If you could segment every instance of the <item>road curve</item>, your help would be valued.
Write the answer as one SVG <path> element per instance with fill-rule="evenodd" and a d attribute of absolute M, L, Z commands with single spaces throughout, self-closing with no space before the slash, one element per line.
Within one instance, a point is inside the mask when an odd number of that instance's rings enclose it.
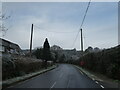
<path fill-rule="evenodd" d="M 69 64 L 58 64 L 60 65 L 56 68 L 52 70 L 37 76 L 27 80 L 19 83 L 13 86 L 9 87 L 10 88 L 101 88 L 101 86 L 94 81 L 88 77 L 78 69 L 74 66 Z"/>

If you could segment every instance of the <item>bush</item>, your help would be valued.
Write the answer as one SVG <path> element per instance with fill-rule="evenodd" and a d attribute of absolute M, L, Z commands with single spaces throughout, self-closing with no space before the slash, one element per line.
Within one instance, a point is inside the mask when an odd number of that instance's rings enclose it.
<path fill-rule="evenodd" d="M 43 61 L 39 59 L 33 59 L 32 57 L 32 59 L 28 57 L 22 57 L 18 56 L 20 57 L 16 57 L 16 59 L 9 58 L 3 57 L 2 60 L 2 79 L 4 80 L 19 76 L 21 76 L 29 73 L 34 72 L 43 68 L 42 65 L 43 65 Z M 49 61 L 47 65 L 49 66 L 53 65 L 53 62 Z"/>
<path fill-rule="evenodd" d="M 14 74 L 15 70 L 15 65 L 13 61 L 12 62 L 11 58 L 9 58 L 3 57 L 2 60 L 2 78 L 3 80 L 6 79 L 10 78 L 15 76 L 15 72 Z"/>
<path fill-rule="evenodd" d="M 85 63 L 84 68 L 86 68 L 92 71 L 93 71 L 104 74 L 105 75 L 111 78 L 120 80 L 120 58 L 119 60 L 120 56 L 120 46 L 115 47 L 110 49 L 103 50 L 99 52 L 95 53 L 91 53 L 91 52 L 86 54 L 82 57 L 80 59 L 81 62 L 83 60 Z"/>
<path fill-rule="evenodd" d="M 42 61 L 37 59 L 33 59 L 33 60 L 30 58 L 21 58 L 21 59 L 14 61 L 16 65 L 16 71 L 20 71 L 23 72 L 28 73 L 38 70 L 42 67 Z"/>

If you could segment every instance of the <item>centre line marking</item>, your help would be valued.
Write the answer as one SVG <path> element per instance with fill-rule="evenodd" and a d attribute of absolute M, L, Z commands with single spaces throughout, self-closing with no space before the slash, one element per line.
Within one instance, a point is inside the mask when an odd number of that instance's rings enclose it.
<path fill-rule="evenodd" d="M 69 80 L 67 85 L 67 89 L 69 87 L 70 79 Z"/>
<path fill-rule="evenodd" d="M 53 88 L 55 86 L 56 82 L 54 82 L 54 84 L 50 87 Z"/>

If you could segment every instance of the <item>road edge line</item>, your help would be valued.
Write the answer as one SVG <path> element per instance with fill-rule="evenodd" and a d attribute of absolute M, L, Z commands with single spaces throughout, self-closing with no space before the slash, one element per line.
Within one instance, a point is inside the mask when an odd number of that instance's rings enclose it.
<path fill-rule="evenodd" d="M 85 75 L 94 81 L 95 81 L 96 84 L 100 85 L 101 88 L 106 88 L 104 86 L 99 83 L 96 79 L 91 77 L 86 73 L 82 71 L 79 67 L 80 66 L 73 65 L 80 70 L 80 72 L 84 73 Z"/>

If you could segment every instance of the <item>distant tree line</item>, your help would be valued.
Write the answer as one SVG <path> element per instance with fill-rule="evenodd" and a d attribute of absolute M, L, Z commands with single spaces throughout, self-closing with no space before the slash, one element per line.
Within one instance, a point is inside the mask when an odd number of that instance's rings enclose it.
<path fill-rule="evenodd" d="M 82 64 L 81 66 L 84 68 L 89 69 L 89 70 L 103 74 L 111 78 L 120 80 L 120 45 L 118 46 L 113 48 L 107 49 L 101 50 L 103 51 L 95 52 L 90 52 L 88 53 L 87 51 L 86 55 L 84 52 L 83 56 L 77 61 L 72 63 L 77 64 L 78 64 L 80 65 L 80 62 L 84 62 L 83 66 Z"/>
<path fill-rule="evenodd" d="M 33 53 L 34 56 L 38 59 L 40 59 L 44 61 L 44 60 L 48 61 L 50 61 L 48 60 L 53 61 L 53 63 L 66 63 L 67 62 L 66 55 L 58 51 L 54 50 L 50 50 L 50 48 L 47 38 L 44 43 L 43 48 L 37 48 Z"/>
<path fill-rule="evenodd" d="M 49 51 L 49 59 L 47 60 L 53 61 L 55 63 L 65 63 L 66 61 L 66 57 L 63 53 L 60 57 L 57 51 Z M 47 56 L 45 54 L 44 56 L 43 49 L 44 48 L 37 48 L 33 53 L 34 56 L 38 59 L 45 60 L 47 58 L 43 58 Z"/>

